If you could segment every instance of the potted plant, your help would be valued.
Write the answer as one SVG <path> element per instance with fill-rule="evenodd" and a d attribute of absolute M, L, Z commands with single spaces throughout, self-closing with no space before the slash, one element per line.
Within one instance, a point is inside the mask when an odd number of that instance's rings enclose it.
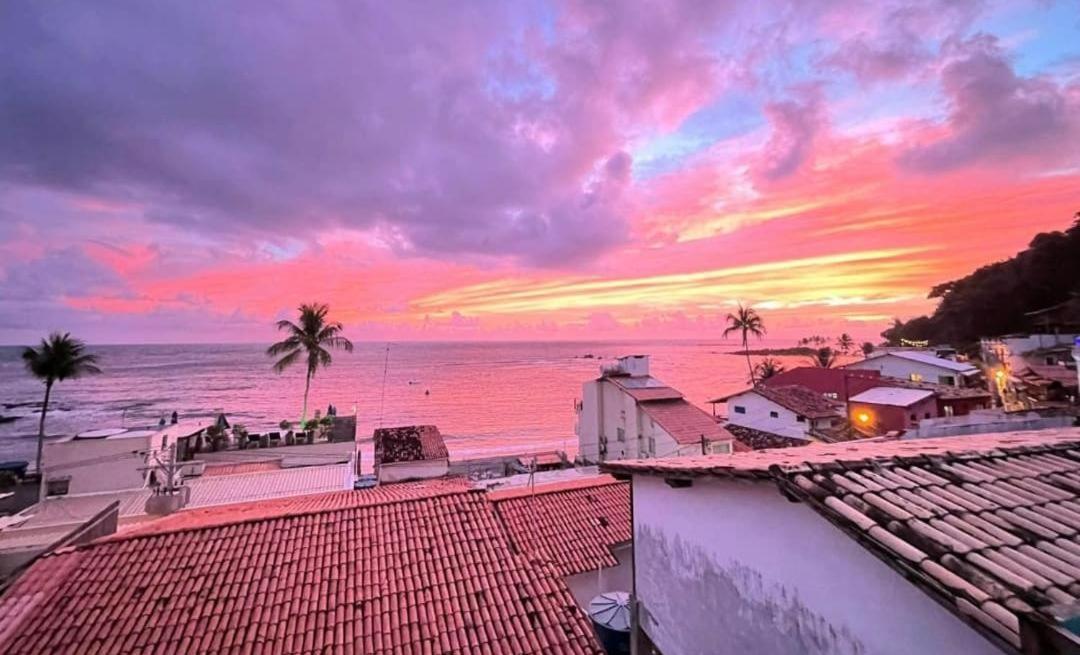
<path fill-rule="evenodd" d="M 238 449 L 244 449 L 249 435 L 248 431 L 244 425 L 240 424 L 235 424 L 232 429 L 234 439 Z"/>
<path fill-rule="evenodd" d="M 222 449 L 223 443 L 226 438 L 224 429 L 219 424 L 215 424 L 208 427 L 205 431 L 211 445 L 211 451 L 215 452 Z"/>

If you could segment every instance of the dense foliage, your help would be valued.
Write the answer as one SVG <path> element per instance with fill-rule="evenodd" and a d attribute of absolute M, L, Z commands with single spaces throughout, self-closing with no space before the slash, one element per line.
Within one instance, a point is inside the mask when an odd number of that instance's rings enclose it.
<path fill-rule="evenodd" d="M 901 338 L 951 344 L 960 347 L 972 345 L 981 337 L 996 336 L 1029 329 L 1029 318 L 1024 314 L 1064 302 L 1080 291 L 1080 211 L 1074 223 L 1066 230 L 1037 234 L 1027 248 L 1008 260 L 987 265 L 962 278 L 937 285 L 931 291 L 928 297 L 941 299 L 932 315 L 916 317 L 906 322 L 898 320 L 881 335 L 891 344 L 898 344 Z"/>

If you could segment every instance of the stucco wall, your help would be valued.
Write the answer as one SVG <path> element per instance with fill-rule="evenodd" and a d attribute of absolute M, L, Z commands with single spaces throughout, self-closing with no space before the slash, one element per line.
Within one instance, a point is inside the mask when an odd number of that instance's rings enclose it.
<path fill-rule="evenodd" d="M 730 398 L 726 404 L 728 422 L 738 425 L 770 432 L 794 438 L 807 438 L 810 426 L 809 420 L 802 422 L 797 421 L 797 414 L 755 393 L 749 392 Z M 745 409 L 745 413 L 737 413 L 735 407 L 741 407 Z M 777 412 L 777 417 L 773 418 L 769 412 Z"/>
<path fill-rule="evenodd" d="M 959 372 L 890 355 L 883 355 L 847 364 L 847 368 L 862 370 L 875 370 L 887 377 L 893 377 L 907 380 L 914 373 L 922 376 L 924 382 L 940 383 L 940 376 L 952 376 L 954 380 L 954 386 L 964 386 L 964 378 Z"/>
<path fill-rule="evenodd" d="M 448 471 L 448 460 L 439 460 L 415 462 L 403 462 L 380 465 L 378 473 L 379 482 L 390 482 L 419 479 L 438 478 L 446 475 Z"/>
<path fill-rule="evenodd" d="M 652 640 L 666 655 L 780 654 L 801 655 L 937 655 L 1001 655 L 997 648 L 808 507 L 785 500 L 771 483 L 698 480 L 689 488 L 671 489 L 660 478 L 634 477 L 636 592 L 642 608 L 641 624 Z"/>

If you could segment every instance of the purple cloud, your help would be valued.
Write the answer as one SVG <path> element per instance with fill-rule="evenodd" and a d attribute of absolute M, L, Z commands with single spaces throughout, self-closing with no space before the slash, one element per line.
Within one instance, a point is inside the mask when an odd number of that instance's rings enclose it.
<path fill-rule="evenodd" d="M 816 86 L 808 86 L 798 90 L 792 99 L 767 104 L 764 110 L 771 126 L 771 132 L 755 170 L 757 176 L 767 181 L 776 181 L 792 175 L 811 157 L 815 139 L 826 122 L 825 111 L 821 90 Z"/>
<path fill-rule="evenodd" d="M 1077 91 L 1062 87 L 1048 79 L 1023 77 L 1016 74 L 994 36 L 980 35 L 967 40 L 954 40 L 946 44 L 941 75 L 942 89 L 949 102 L 949 112 L 945 122 L 946 134 L 937 140 L 907 150 L 899 159 L 902 164 L 913 169 L 929 172 L 951 169 L 976 162 L 1024 157 L 1046 159 L 1070 153 L 1074 156 L 1080 128 L 1077 117 L 1080 107 Z"/>
<path fill-rule="evenodd" d="M 588 258 L 626 239 L 628 231 L 620 176 L 630 169 L 622 147 L 639 122 L 668 120 L 693 110 L 713 84 L 711 58 L 701 37 L 716 11 L 673 12 L 658 4 L 627 13 L 612 7 L 571 4 L 557 15 L 552 34 L 542 34 L 507 4 L 393 3 L 314 5 L 307 3 L 241 3 L 230 5 L 12 2 L 1 11 L 0 181 L 125 200 L 143 205 L 148 218 L 214 237 L 227 234 L 302 237 L 325 227 L 376 228 L 404 252 L 510 254 L 530 264 L 556 264 Z M 615 160 L 627 171 L 602 171 Z"/>

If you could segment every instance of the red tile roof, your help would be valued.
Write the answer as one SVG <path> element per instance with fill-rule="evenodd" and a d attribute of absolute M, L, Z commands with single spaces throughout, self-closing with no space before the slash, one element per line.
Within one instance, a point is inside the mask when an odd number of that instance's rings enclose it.
<path fill-rule="evenodd" d="M 808 439 L 802 439 L 790 437 L 735 424 L 727 423 L 724 427 L 733 434 L 738 443 L 743 445 L 749 450 L 759 450 L 773 448 L 799 447 L 808 445 L 813 442 Z"/>
<path fill-rule="evenodd" d="M 395 463 L 448 459 L 448 452 L 439 430 L 433 425 L 388 427 L 374 430 L 374 449 L 375 465 Z"/>
<path fill-rule="evenodd" d="M 699 443 L 703 435 L 708 442 L 729 440 L 733 438 L 710 414 L 682 399 L 653 401 L 640 404 L 641 409 L 679 444 L 688 444 Z"/>
<path fill-rule="evenodd" d="M 797 385 L 771 387 L 759 386 L 752 390 L 758 394 L 798 414 L 812 419 L 819 418 L 824 418 L 842 415 L 836 404 L 823 395 L 805 387 Z"/>
<path fill-rule="evenodd" d="M 145 522 L 105 539 L 125 538 L 137 535 L 156 534 L 204 528 L 249 521 L 262 520 L 329 510 L 357 508 L 382 503 L 462 492 L 470 488 L 467 480 L 458 477 L 383 484 L 369 489 L 341 491 L 193 509 L 185 510 L 149 522 Z"/>
<path fill-rule="evenodd" d="M 484 653 L 514 655 L 525 653 L 600 653 L 588 622 L 552 568 L 534 565 L 514 552 L 485 494 L 469 491 L 301 513 L 148 535 L 123 536 L 46 556 L 33 565 L 0 599 L 0 651 L 6 654 L 233 653 L 337 653 L 394 654 Z"/>
<path fill-rule="evenodd" d="M 874 370 L 856 370 L 837 368 L 827 368 L 806 366 L 793 368 L 766 379 L 760 383 L 767 387 L 775 387 L 799 385 L 821 394 L 834 392 L 840 399 L 859 393 L 875 386 L 881 386 L 881 372 Z"/>
<path fill-rule="evenodd" d="M 1064 647 L 1054 648 L 1042 633 L 1059 634 L 1059 620 L 1074 618 L 1080 597 L 1080 428 L 904 441 L 883 441 L 760 452 L 726 457 L 690 458 L 660 462 L 614 462 L 601 466 L 607 470 L 665 475 L 752 476 L 770 478 L 791 497 L 801 499 L 854 539 L 975 628 L 1006 649 L 1031 652 L 1075 652 Z M 1022 616 L 1036 626 L 1030 631 L 1020 631 Z"/>
<path fill-rule="evenodd" d="M 629 485 L 606 476 L 538 486 L 534 490 L 524 487 L 490 492 L 489 496 L 506 528 L 516 549 L 531 559 L 549 563 L 561 575 L 571 575 L 619 564 L 611 551 L 612 546 L 630 540 L 631 532 Z"/>

